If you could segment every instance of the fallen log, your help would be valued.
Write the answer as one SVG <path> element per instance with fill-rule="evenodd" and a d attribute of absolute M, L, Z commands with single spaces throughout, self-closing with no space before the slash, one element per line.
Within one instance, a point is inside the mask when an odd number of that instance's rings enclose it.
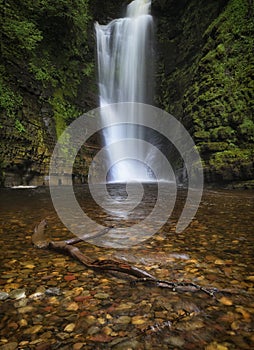
<path fill-rule="evenodd" d="M 217 288 L 207 287 L 203 287 L 192 282 L 177 282 L 158 279 L 144 270 L 118 260 L 108 259 L 102 259 L 91 260 L 86 256 L 74 245 L 83 241 L 83 238 L 76 237 L 62 241 L 53 241 L 48 237 L 46 233 L 47 222 L 44 218 L 34 229 L 34 232 L 32 236 L 32 242 L 37 248 L 54 250 L 71 256 L 80 262 L 87 268 L 99 271 L 99 272 L 106 271 L 110 271 L 119 272 L 133 277 L 132 284 L 142 283 L 162 288 L 166 288 L 176 292 L 195 292 L 200 291 L 212 297 L 214 297 L 216 293 L 221 292 Z M 112 228 L 107 228 L 96 234 L 96 237 L 101 236 L 109 231 Z"/>

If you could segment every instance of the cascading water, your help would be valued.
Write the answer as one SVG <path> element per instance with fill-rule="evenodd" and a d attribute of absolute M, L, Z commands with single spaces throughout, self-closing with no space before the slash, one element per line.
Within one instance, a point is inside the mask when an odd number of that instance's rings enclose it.
<path fill-rule="evenodd" d="M 126 102 L 151 103 L 153 92 L 153 20 L 150 12 L 151 0 L 135 0 L 128 5 L 127 10 L 126 17 L 114 20 L 106 25 L 95 24 L 97 43 L 98 70 L 100 102 L 101 107 L 115 103 Z M 109 154 L 109 168 L 111 167 L 109 174 L 109 180 L 113 182 L 126 182 L 134 180 L 145 181 L 151 181 L 151 174 L 146 166 L 142 163 L 134 159 L 121 159 L 125 145 L 123 143 Z M 140 139 L 144 138 L 144 128 L 136 126 L 133 119 L 133 124 L 113 126 L 108 128 L 103 131 L 105 146 L 122 139 Z M 146 156 L 145 151 L 140 144 L 133 142 L 131 146 L 137 154 L 136 159 L 145 159 Z M 112 124 L 116 121 L 117 116 L 107 108 L 107 113 L 103 113 L 103 107 L 101 118 L 112 118 Z M 126 110 L 126 113 L 130 114 L 131 110 Z"/>

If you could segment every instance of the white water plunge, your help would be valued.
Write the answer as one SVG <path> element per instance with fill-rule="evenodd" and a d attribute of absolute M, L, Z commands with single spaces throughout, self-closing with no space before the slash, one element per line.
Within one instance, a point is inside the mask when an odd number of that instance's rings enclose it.
<path fill-rule="evenodd" d="M 126 102 L 151 103 L 153 94 L 153 19 L 150 13 L 151 0 L 135 0 L 128 5 L 125 18 L 116 19 L 106 25 L 95 24 L 97 43 L 98 73 L 100 106 L 101 107 L 115 103 Z M 113 148 L 108 157 L 109 164 L 108 165 L 109 173 L 108 180 L 112 182 L 149 181 L 153 180 L 153 175 L 145 163 L 147 156 L 146 151 L 139 142 L 134 141 L 127 147 L 131 147 L 130 154 L 136 154 L 136 158 L 128 159 L 122 155 L 126 153 L 124 142 L 119 143 L 119 146 Z M 145 128 L 135 125 L 135 116 L 129 125 L 113 126 L 103 130 L 103 135 L 105 146 L 126 139 L 144 139 Z M 103 113 L 103 107 L 101 118 L 108 118 L 105 120 L 112 120 L 112 125 L 116 123 L 117 117 L 115 110 L 110 113 Z M 126 112 L 129 116 L 131 113 L 132 104 L 126 108 Z M 140 158 L 145 162 L 139 162 Z"/>

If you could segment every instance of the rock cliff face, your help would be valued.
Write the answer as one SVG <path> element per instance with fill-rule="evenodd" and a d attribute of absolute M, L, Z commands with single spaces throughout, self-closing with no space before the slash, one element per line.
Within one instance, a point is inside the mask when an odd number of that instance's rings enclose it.
<path fill-rule="evenodd" d="M 96 105 L 96 82 L 94 68 L 94 50 L 93 27 L 89 12 L 89 8 L 87 0 L 74 1 L 73 4 L 67 1 L 56 1 L 53 6 L 50 1 L 34 3 L 25 0 L 21 2 L 4 2 L 0 7 L 2 40 L 0 66 L 0 183 L 5 186 L 18 185 L 40 185 L 47 182 L 50 157 L 58 138 L 67 125 L 75 118 Z M 88 150 L 86 154 L 82 153 L 79 160 L 84 170 L 79 174 L 81 179 L 85 178 L 87 170 L 87 164 L 90 160 L 92 152 Z"/>
<path fill-rule="evenodd" d="M 159 56 L 157 86 L 157 103 L 183 122 L 192 135 L 200 151 L 204 164 L 206 182 L 223 183 L 238 181 L 247 181 L 254 178 L 253 165 L 254 156 L 253 137 L 254 133 L 253 114 L 253 70 L 254 62 L 252 53 L 253 41 L 253 2 L 233 0 L 229 1 L 187 1 L 173 2 L 157 1 L 155 11 L 158 22 L 158 48 Z"/>
<path fill-rule="evenodd" d="M 253 0 L 153 0 L 152 11 L 156 24 L 156 105 L 172 114 L 182 121 L 193 137 L 204 161 L 205 176 L 206 182 L 225 183 L 239 181 L 248 181 L 254 178 L 253 153 L 254 136 L 253 109 L 254 94 L 253 75 L 254 60 L 252 52 L 254 43 Z M 0 182 L 6 186 L 20 184 L 39 184 L 46 183 L 50 156 L 57 139 L 67 124 L 80 114 L 97 106 L 97 95 L 95 64 L 95 41 L 93 27 L 94 21 L 107 22 L 112 19 L 121 16 L 128 1 L 109 0 L 97 0 L 91 1 L 81 0 L 87 6 L 84 13 L 85 23 L 77 21 L 73 7 L 78 6 L 75 1 L 70 9 L 67 1 L 64 8 L 58 8 L 56 13 L 42 11 L 34 18 L 43 36 L 33 54 L 21 50 L 19 55 L 13 55 L 3 46 L 3 53 L 0 64 L 1 93 L 0 106 Z M 82 163 L 83 172 L 79 172 L 79 165 L 76 170 L 77 178 L 84 180 L 91 159 L 96 149 L 96 141 L 82 153 L 78 161 Z M 10 47 L 17 48 L 17 43 L 9 40 Z M 60 11 L 67 12 L 70 17 L 60 16 Z M 84 26 L 86 35 L 81 35 Z"/>

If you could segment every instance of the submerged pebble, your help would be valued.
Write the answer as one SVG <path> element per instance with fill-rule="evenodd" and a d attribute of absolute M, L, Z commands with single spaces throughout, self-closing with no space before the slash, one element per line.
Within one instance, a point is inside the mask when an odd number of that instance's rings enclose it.
<path fill-rule="evenodd" d="M 17 290 L 13 290 L 9 293 L 9 297 L 12 299 L 14 299 L 18 300 L 26 297 L 26 293 L 25 289 L 15 289 Z"/>
<path fill-rule="evenodd" d="M 52 287 L 47 289 L 46 289 L 45 293 L 48 295 L 57 296 L 61 295 L 62 293 L 60 289 L 56 287 Z"/>
<path fill-rule="evenodd" d="M 9 294 L 6 292 L 1 292 L 0 290 L 0 301 L 3 301 L 9 298 Z"/>
<path fill-rule="evenodd" d="M 33 216 L 34 204 L 29 210 L 29 215 L 25 214 L 25 205 L 20 212 L 5 213 L 6 228 L 1 235 L 2 247 L 5 247 L 0 266 L 0 350 L 32 349 L 45 350 L 60 348 L 64 350 L 101 349 L 124 350 L 165 350 L 169 349 L 212 350 L 245 350 L 254 348 L 254 298 L 252 257 L 254 240 L 252 222 L 246 221 L 246 211 L 242 217 L 238 207 L 244 204 L 238 196 L 227 202 L 227 208 L 235 206 L 233 216 L 228 211 L 225 219 L 225 210 L 221 195 L 203 193 L 209 200 L 214 216 L 208 214 L 201 205 L 199 219 L 194 219 L 190 226 L 184 232 L 175 234 L 170 223 L 166 223 L 163 232 L 158 233 L 159 239 L 146 241 L 125 251 L 117 253 L 114 249 L 94 246 L 85 242 L 79 244 L 80 249 L 90 260 L 119 258 L 151 273 L 160 278 L 178 282 L 194 282 L 204 286 L 228 290 L 224 293 L 218 293 L 213 297 L 198 291 L 186 293 L 162 289 L 139 282 L 130 284 L 130 280 L 119 274 L 106 274 L 88 269 L 71 258 L 52 251 L 38 250 L 31 245 L 31 232 L 35 224 L 43 217 L 48 216 L 53 240 L 64 240 L 69 232 L 62 227 L 43 199 L 43 204 Z M 90 211 L 91 218 L 97 213 L 86 192 L 84 202 Z M 21 226 L 11 224 L 9 220 L 12 216 L 17 222 L 27 220 L 21 235 Z M 104 213 L 100 213 L 99 218 L 101 222 L 113 220 Z M 223 216 L 219 212 L 222 206 L 224 211 Z M 176 218 L 172 218 L 172 224 L 177 222 Z M 251 202 L 247 195 L 245 202 Z M 218 226 L 214 219 L 217 214 Z M 13 300 L 8 296 L 11 292 Z"/>

